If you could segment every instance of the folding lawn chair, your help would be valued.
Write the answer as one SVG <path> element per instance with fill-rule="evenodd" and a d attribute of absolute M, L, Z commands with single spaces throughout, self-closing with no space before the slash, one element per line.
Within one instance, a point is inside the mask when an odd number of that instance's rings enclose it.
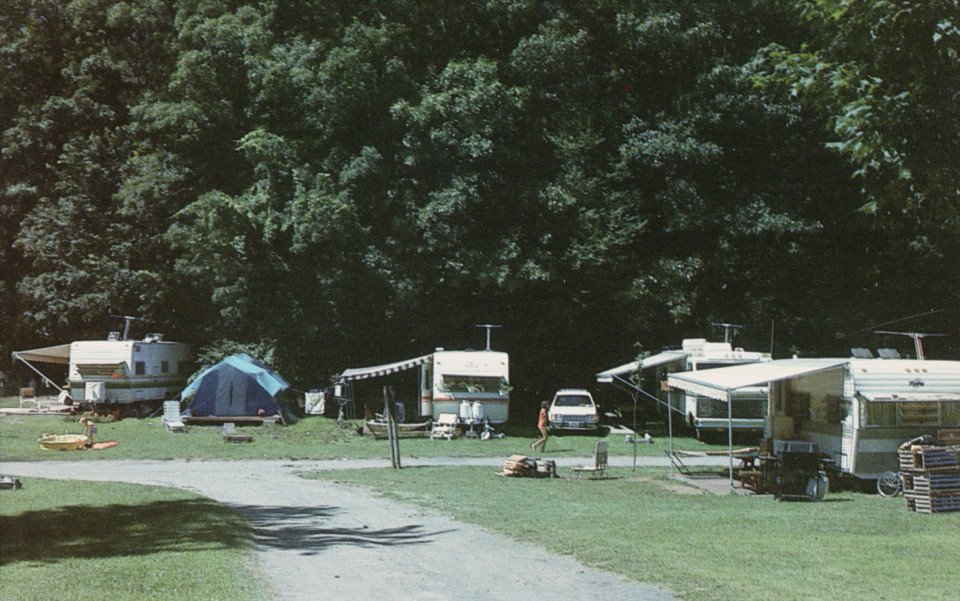
<path fill-rule="evenodd" d="M 446 438 L 450 440 L 456 436 L 457 416 L 454 414 L 444 413 L 439 415 L 437 421 L 432 424 L 431 429 L 431 439 L 442 438 Z"/>
<path fill-rule="evenodd" d="M 228 422 L 223 424 L 223 440 L 226 442 L 234 442 L 238 443 L 247 442 L 252 442 L 254 436 L 238 434 L 236 428 L 236 424 L 233 422 Z"/>
<path fill-rule="evenodd" d="M 163 413 L 162 422 L 166 430 L 173 432 L 186 432 L 186 426 L 182 420 L 180 412 L 180 405 L 178 401 L 174 400 L 172 401 L 165 401 L 163 404 Z"/>
<path fill-rule="evenodd" d="M 594 464 L 590 466 L 574 467 L 573 470 L 578 478 L 585 472 L 595 474 L 597 477 L 602 478 L 607 467 L 608 454 L 607 449 L 607 442 L 601 440 L 596 443 L 595 447 Z"/>

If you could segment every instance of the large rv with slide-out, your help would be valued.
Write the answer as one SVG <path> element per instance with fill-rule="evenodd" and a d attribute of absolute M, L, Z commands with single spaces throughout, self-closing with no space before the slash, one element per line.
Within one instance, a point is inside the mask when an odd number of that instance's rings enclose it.
<path fill-rule="evenodd" d="M 648 391 L 645 397 L 657 402 L 658 406 L 670 411 L 680 420 L 696 432 L 697 437 L 710 433 L 722 433 L 729 429 L 761 435 L 765 422 L 767 387 L 762 385 L 740 389 L 733 393 L 729 414 L 727 405 L 707 396 L 665 386 L 668 375 L 675 373 L 704 371 L 729 366 L 769 362 L 771 354 L 733 348 L 730 342 L 710 342 L 701 338 L 683 340 L 681 349 L 665 351 L 597 374 L 597 382 L 620 384 L 642 394 L 638 382 L 641 371 L 644 378 L 655 383 L 656 387 L 652 394 Z"/>

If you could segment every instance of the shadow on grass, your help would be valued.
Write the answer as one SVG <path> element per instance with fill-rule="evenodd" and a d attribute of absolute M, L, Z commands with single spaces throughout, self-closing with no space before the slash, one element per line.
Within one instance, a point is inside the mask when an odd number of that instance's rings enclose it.
<path fill-rule="evenodd" d="M 166 551 L 196 551 L 220 548 L 249 548 L 252 544 L 249 528 L 233 511 L 212 501 L 183 499 L 159 501 L 133 505 L 116 504 L 101 506 L 73 505 L 48 510 L 28 511 L 13 516 L 0 516 L 0 566 L 22 561 L 53 562 L 69 558 L 97 558 L 145 555 Z"/>
<path fill-rule="evenodd" d="M 337 527 L 331 528 L 323 527 L 323 522 L 332 515 L 341 511 L 337 508 L 320 506 L 316 507 L 293 507 L 232 505 L 233 509 L 252 525 L 255 540 L 258 545 L 284 550 L 299 550 L 301 555 L 314 555 L 332 546 L 345 545 L 364 547 L 423 544 L 448 531 L 427 532 L 419 524 L 380 529 L 371 529 L 365 526 L 350 528 Z"/>
<path fill-rule="evenodd" d="M 314 555 L 326 548 L 337 545 L 351 545 L 363 547 L 424 544 L 448 531 L 426 531 L 422 526 L 414 524 L 382 529 L 323 527 L 324 522 L 341 510 L 334 507 L 292 507 L 245 505 L 223 505 L 202 499 L 192 500 L 158 501 L 139 505 L 111 505 L 96 507 L 77 505 L 50 510 L 29 511 L 13 516 L 0 516 L 0 566 L 20 562 L 42 562 L 51 563 L 70 558 L 97 558 L 145 555 L 167 551 L 187 552 L 225 548 L 251 548 L 254 544 L 276 549 L 297 550 L 304 555 Z"/>

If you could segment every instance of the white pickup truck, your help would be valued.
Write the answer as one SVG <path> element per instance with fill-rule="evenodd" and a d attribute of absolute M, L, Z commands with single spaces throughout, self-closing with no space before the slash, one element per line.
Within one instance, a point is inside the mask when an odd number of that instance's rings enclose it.
<path fill-rule="evenodd" d="M 548 412 L 549 428 L 553 430 L 570 430 L 597 431 L 600 426 L 598 409 L 590 392 L 584 389 L 562 389 L 556 392 Z"/>

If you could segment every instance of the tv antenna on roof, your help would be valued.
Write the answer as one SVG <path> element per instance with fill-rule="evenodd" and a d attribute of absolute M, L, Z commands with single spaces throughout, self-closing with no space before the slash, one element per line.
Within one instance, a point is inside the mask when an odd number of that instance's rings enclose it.
<path fill-rule="evenodd" d="M 946 336 L 946 334 L 915 333 L 911 332 L 880 331 L 875 331 L 874 334 L 883 334 L 907 336 L 913 339 L 916 352 L 916 357 L 919 361 L 925 359 L 922 346 L 922 339 L 925 337 L 935 337 Z"/>
<path fill-rule="evenodd" d="M 710 325 L 717 327 L 724 327 L 724 342 L 732 344 L 733 338 L 734 333 L 735 335 L 735 329 L 739 329 L 743 327 L 742 325 L 723 323 L 711 322 Z"/>
<path fill-rule="evenodd" d="M 484 350 L 491 351 L 491 328 L 500 328 L 500 325 L 490 324 L 478 324 L 474 327 L 482 328 L 486 328 L 486 349 Z"/>
<path fill-rule="evenodd" d="M 134 316 L 114 315 L 109 316 L 118 319 L 123 319 L 125 322 L 122 338 L 124 341 L 128 340 L 128 335 L 131 323 L 135 321 L 149 322 L 146 319 Z"/>

